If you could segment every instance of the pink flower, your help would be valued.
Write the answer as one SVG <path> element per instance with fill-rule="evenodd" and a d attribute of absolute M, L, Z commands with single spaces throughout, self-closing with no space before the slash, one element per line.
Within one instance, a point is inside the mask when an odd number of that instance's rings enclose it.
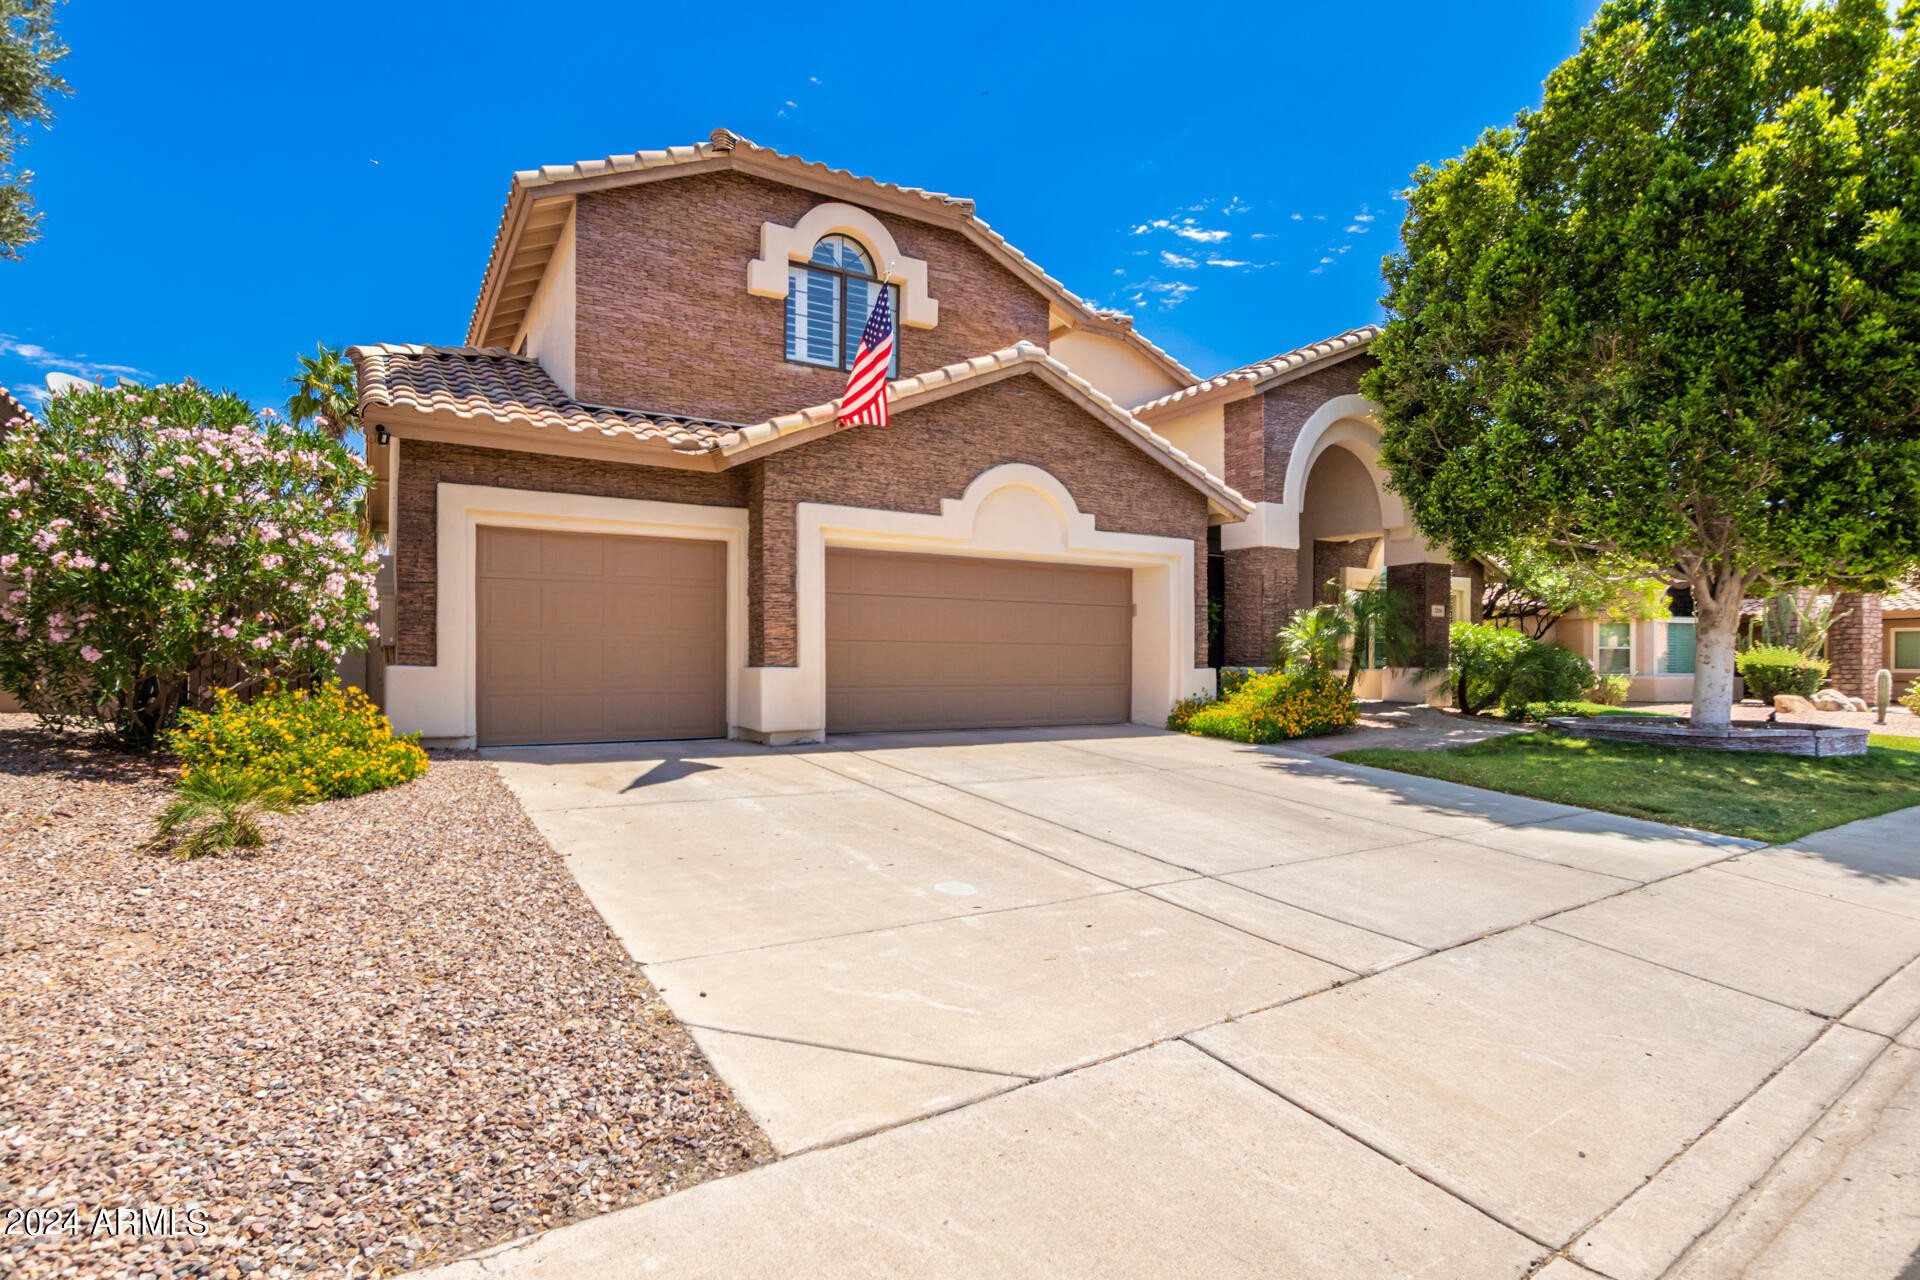
<path fill-rule="evenodd" d="M 89 663 L 94 663 L 100 660 L 103 655 L 101 651 L 89 645 L 81 647 L 80 653 L 83 659 Z"/>
<path fill-rule="evenodd" d="M 184 541 L 188 540 L 189 535 L 185 530 L 178 527 L 174 527 L 170 529 L 170 535 L 173 540 Z"/>
<path fill-rule="evenodd" d="M 155 473 L 157 477 L 164 479 L 171 479 L 175 474 L 175 469 L 171 466 L 164 466 L 157 469 Z"/>
<path fill-rule="evenodd" d="M 271 642 L 266 636 L 257 636 L 249 642 L 250 646 L 258 650 L 263 650 L 269 647 Z"/>

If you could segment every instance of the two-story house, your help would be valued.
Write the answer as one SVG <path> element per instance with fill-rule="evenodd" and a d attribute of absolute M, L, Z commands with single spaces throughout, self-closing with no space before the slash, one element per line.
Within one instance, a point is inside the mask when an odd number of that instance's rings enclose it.
<path fill-rule="evenodd" d="M 1124 407 L 1190 386 L 1196 378 L 1119 316 L 1092 308 L 1008 244 L 961 199 L 870 180 L 767 150 L 720 129 L 704 144 L 516 174 L 464 347 L 364 346 L 353 349 L 375 490 L 374 524 L 390 538 L 394 571 L 380 691 L 395 726 L 439 742 L 517 743 L 730 735 L 779 744 L 849 730 L 1158 720 L 1174 700 L 1211 685 L 1206 649 L 1209 529 L 1243 523 L 1259 508 Z M 868 308 L 881 287 L 892 291 L 900 324 L 890 427 L 838 426 L 834 411 Z"/>
<path fill-rule="evenodd" d="M 515 174 L 463 347 L 372 345 L 354 348 L 364 434 L 377 483 L 369 506 L 393 553 L 381 642 L 367 675 L 398 729 L 444 743 L 526 743 L 728 735 L 777 744 L 842 731 L 1160 721 L 1175 699 L 1212 687 L 1217 665 L 1261 663 L 1276 631 L 1331 578 L 1388 584 L 1412 599 L 1427 644 L 1443 651 L 1448 622 L 1477 616 L 1481 574 L 1426 545 L 1382 477 L 1373 409 L 1358 393 L 1371 326 L 1202 381 L 1135 330 L 1129 317 L 1090 306 L 1009 244 L 962 199 L 865 178 L 763 148 L 722 129 L 705 143 Z M 835 410 L 867 313 L 884 288 L 899 319 L 890 426 L 839 426 Z M 1369 672 L 1363 694 L 1418 696 L 1405 673 Z"/>

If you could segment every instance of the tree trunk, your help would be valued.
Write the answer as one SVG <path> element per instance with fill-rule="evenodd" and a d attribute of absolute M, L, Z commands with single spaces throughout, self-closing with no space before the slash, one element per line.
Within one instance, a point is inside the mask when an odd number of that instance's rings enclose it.
<path fill-rule="evenodd" d="M 1724 729 L 1730 724 L 1737 634 L 1741 613 L 1741 590 L 1722 591 L 1722 598 L 1716 598 L 1696 584 L 1694 589 L 1697 650 L 1690 724 L 1695 728 Z"/>

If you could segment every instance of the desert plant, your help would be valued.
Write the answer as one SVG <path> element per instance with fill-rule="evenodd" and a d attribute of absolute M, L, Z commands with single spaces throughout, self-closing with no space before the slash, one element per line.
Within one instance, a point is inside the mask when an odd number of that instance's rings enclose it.
<path fill-rule="evenodd" d="M 266 842 L 258 821 L 263 815 L 292 813 L 299 803 L 291 789 L 283 786 L 262 786 L 253 780 L 236 775 L 184 777 L 173 798 L 157 819 L 154 832 L 147 844 L 150 849 L 170 851 L 177 858 L 190 859 L 228 850 L 258 848 Z"/>
<path fill-rule="evenodd" d="M 375 551 L 364 543 L 354 509 L 370 474 L 359 457 L 315 428 L 290 426 L 238 397 L 185 383 L 152 387 L 69 391 L 47 401 L 31 431 L 11 422 L 0 447 L 0 569 L 13 588 L 0 604 L 0 683 L 43 720 L 102 727 L 129 748 L 150 749 L 189 700 L 210 702 L 213 687 L 261 684 L 269 673 L 318 673 L 373 631 Z"/>
<path fill-rule="evenodd" d="M 1875 704 L 1878 724 L 1885 724 L 1889 705 L 1892 699 L 1892 672 L 1884 668 L 1877 671 L 1875 681 Z"/>
<path fill-rule="evenodd" d="M 1586 701 L 1606 706 L 1618 706 L 1624 704 L 1632 683 L 1628 676 L 1616 674 L 1599 677 L 1595 682 L 1583 695 Z"/>
<path fill-rule="evenodd" d="M 1276 636 L 1275 666 L 1292 671 L 1330 673 L 1339 669 L 1344 661 L 1346 646 L 1354 634 L 1351 615 L 1337 605 L 1323 604 L 1295 612 L 1289 622 Z"/>
<path fill-rule="evenodd" d="M 1187 719 L 1186 732 L 1250 743 L 1268 743 L 1321 734 L 1358 722 L 1358 707 L 1351 693 L 1329 670 L 1300 670 L 1256 675 L 1245 681 L 1230 698 L 1222 699 L 1196 711 Z"/>
<path fill-rule="evenodd" d="M 396 738 L 386 717 L 356 688 L 342 689 L 336 681 L 308 691 L 272 686 L 265 695 L 246 705 L 222 692 L 210 713 L 185 713 L 171 740 L 188 780 L 234 780 L 256 790 L 284 786 L 301 803 L 350 796 L 407 782 L 428 770 L 428 761 L 415 736 Z"/>
<path fill-rule="evenodd" d="M 1920 716 L 1920 681 L 1914 681 L 1900 700 L 1900 704 L 1916 716 Z"/>
<path fill-rule="evenodd" d="M 1810 698 L 1821 686 L 1830 668 L 1827 662 L 1809 656 L 1794 648 L 1759 644 L 1742 652 L 1737 660 L 1739 674 L 1744 678 L 1748 696 L 1768 702 L 1783 693 Z"/>
<path fill-rule="evenodd" d="M 1794 591 L 1781 591 L 1769 598 L 1753 625 L 1749 647 L 1768 646 L 1793 650 L 1805 656 L 1818 656 L 1824 648 L 1828 634 L 1835 623 L 1850 615 L 1845 612 L 1836 614 L 1831 600 L 1825 602 L 1811 601 L 1803 607 Z"/>
<path fill-rule="evenodd" d="M 1419 656 L 1419 636 L 1415 625 L 1413 604 L 1405 594 L 1385 587 L 1350 589 L 1330 581 L 1328 587 L 1338 592 L 1336 606 L 1345 613 L 1351 633 L 1351 645 L 1346 677 L 1347 688 L 1352 691 L 1359 671 L 1370 654 L 1386 666 L 1403 668 L 1414 665 Z"/>

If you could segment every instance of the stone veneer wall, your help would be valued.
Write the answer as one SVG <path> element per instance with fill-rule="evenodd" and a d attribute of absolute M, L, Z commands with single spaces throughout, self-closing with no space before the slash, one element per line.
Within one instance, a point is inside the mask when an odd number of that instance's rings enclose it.
<path fill-rule="evenodd" d="M 1827 655 L 1830 665 L 1828 685 L 1850 696 L 1873 700 L 1875 674 L 1888 663 L 1883 651 L 1885 640 L 1882 600 L 1878 594 L 1842 593 L 1836 597 L 1833 608 L 1836 615 L 1845 614 L 1832 624 L 1827 639 Z"/>
<path fill-rule="evenodd" d="M 581 195 L 577 205 L 576 397 L 582 401 L 749 423 L 832 400 L 844 389 L 845 372 L 785 361 L 785 299 L 755 296 L 747 291 L 748 263 L 758 257 L 762 222 L 791 226 L 828 196 L 738 173 L 718 173 L 658 181 Z M 956 230 L 869 209 L 888 228 L 902 254 L 927 261 L 929 295 L 939 303 L 939 324 L 928 330 L 900 326 L 899 371 L 909 377 L 1029 340 L 1045 347 L 1049 341 L 1048 300 Z"/>
<path fill-rule="evenodd" d="M 798 655 L 794 581 L 798 502 L 809 501 L 938 515 L 942 498 L 959 498 L 978 474 L 1003 463 L 1025 463 L 1044 469 L 1060 480 L 1101 530 L 1187 538 L 1194 543 L 1196 665 L 1206 661 L 1206 498 L 1138 448 L 1032 375 L 1015 375 L 981 388 L 898 413 L 889 428 L 853 427 L 764 457 L 748 466 L 750 594 L 749 663 L 758 666 L 795 665 Z"/>
<path fill-rule="evenodd" d="M 397 635 L 395 663 L 406 665 L 437 665 L 437 486 L 442 482 L 538 491 L 731 507 L 747 506 L 746 476 L 739 471 L 713 473 L 606 462 L 508 450 L 496 450 L 405 439 L 401 442 L 394 549 Z"/>

